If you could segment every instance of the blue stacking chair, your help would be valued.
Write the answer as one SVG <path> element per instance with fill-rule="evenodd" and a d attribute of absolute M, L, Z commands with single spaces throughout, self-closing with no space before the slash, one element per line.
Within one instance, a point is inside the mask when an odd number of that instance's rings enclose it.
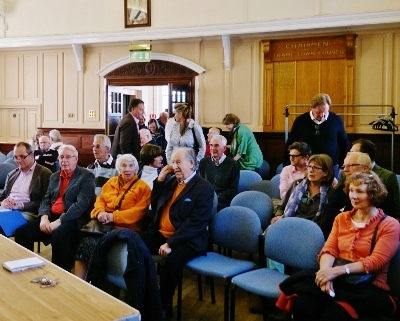
<path fill-rule="evenodd" d="M 248 189 L 250 185 L 256 182 L 262 181 L 262 177 L 257 173 L 253 171 L 249 170 L 240 170 L 240 175 L 238 189 L 238 193 L 242 192 Z"/>

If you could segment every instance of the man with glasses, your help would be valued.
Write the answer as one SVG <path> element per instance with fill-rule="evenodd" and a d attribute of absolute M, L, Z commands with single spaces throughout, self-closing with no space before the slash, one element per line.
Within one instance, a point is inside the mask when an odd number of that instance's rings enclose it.
<path fill-rule="evenodd" d="M 144 116 L 145 112 L 144 107 L 144 102 L 139 99 L 132 99 L 129 104 L 128 108 L 129 112 L 123 117 L 121 121 L 118 125 L 116 129 L 111 151 L 112 156 L 115 158 L 120 154 L 132 154 L 137 159 L 139 159 L 140 150 L 139 123 L 139 119 Z"/>
<path fill-rule="evenodd" d="M 50 149 L 50 146 L 51 142 L 49 137 L 45 135 L 44 135 L 39 138 L 39 149 L 34 151 L 35 159 L 37 163 L 45 167 L 49 168 L 51 172 L 55 172 L 59 170 L 58 155 L 58 151 L 53 149 Z"/>
<path fill-rule="evenodd" d="M 324 216 L 326 219 L 326 226 L 323 230 L 326 238 L 328 236 L 333 224 L 334 219 L 340 212 L 349 211 L 353 208 L 349 197 L 344 191 L 345 181 L 342 181 L 336 188 L 325 209 Z M 349 152 L 346 157 L 341 168 L 346 178 L 356 172 L 367 172 L 372 170 L 371 160 L 368 154 L 360 152 Z M 389 194 L 384 200 L 379 207 L 388 215 L 399 219 L 399 211 L 395 203 L 392 195 Z"/>
<path fill-rule="evenodd" d="M 22 215 L 29 221 L 34 220 L 37 216 L 40 203 L 45 196 L 49 183 L 51 172 L 49 169 L 40 165 L 35 162 L 33 147 L 29 144 L 24 142 L 18 142 L 14 148 L 14 159 L 18 166 L 19 167 L 12 171 L 7 176 L 4 190 L 0 195 L 1 207 L 7 209 L 12 209 L 21 211 Z"/>
<path fill-rule="evenodd" d="M 102 187 L 108 180 L 110 178 L 118 175 L 118 171 L 115 168 L 115 160 L 111 154 L 110 155 L 111 142 L 108 136 L 102 134 L 98 134 L 94 136 L 93 144 L 91 145 L 95 159 L 95 161 L 86 167 L 91 171 L 92 171 L 95 177 L 96 187 L 95 192 L 98 196 L 101 192 Z"/>
<path fill-rule="evenodd" d="M 59 150 L 59 159 L 61 170 L 51 175 L 49 185 L 45 196 L 40 205 L 37 219 L 17 229 L 15 233 L 15 241 L 19 244 L 32 251 L 34 242 L 41 241 L 52 245 L 52 262 L 65 270 L 70 271 L 73 260 L 73 256 L 76 245 L 79 239 L 79 230 L 87 221 L 95 200 L 95 178 L 92 172 L 84 168 L 77 166 L 78 160 L 78 153 L 75 147 L 71 145 L 62 145 Z"/>
<path fill-rule="evenodd" d="M 328 94 L 320 93 L 313 97 L 311 103 L 311 110 L 297 117 L 294 122 L 285 146 L 285 151 L 287 151 L 290 145 L 296 141 L 302 141 L 308 144 L 314 154 L 328 154 L 332 159 L 334 166 L 335 176 L 338 177 L 339 171 L 339 164 L 342 164 L 347 152 L 349 151 L 349 141 L 341 118 L 334 113 L 329 111 L 331 100 Z M 289 158 L 287 153 L 284 154 L 284 165 L 289 165 Z"/>

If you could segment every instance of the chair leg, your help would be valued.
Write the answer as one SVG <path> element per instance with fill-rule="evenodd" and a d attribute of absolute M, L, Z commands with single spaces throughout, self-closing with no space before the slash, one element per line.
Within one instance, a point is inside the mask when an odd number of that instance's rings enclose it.
<path fill-rule="evenodd" d="M 212 304 L 215 304 L 216 303 L 215 294 L 214 280 L 211 276 L 210 281 L 210 288 L 211 300 Z"/>
<path fill-rule="evenodd" d="M 198 276 L 198 292 L 199 300 L 202 301 L 203 299 L 202 283 L 202 279 L 200 274 L 196 275 Z"/>
<path fill-rule="evenodd" d="M 232 284 L 230 295 L 230 321 L 235 321 L 235 293 L 236 285 Z"/>
<path fill-rule="evenodd" d="M 182 300 L 182 277 L 178 283 L 177 303 L 177 320 L 181 320 Z"/>
<path fill-rule="evenodd" d="M 224 321 L 229 321 L 229 293 L 230 279 L 226 279 L 225 282 L 225 286 L 224 303 Z"/>
<path fill-rule="evenodd" d="M 42 242 L 38 241 L 37 244 L 37 252 L 40 253 L 40 243 Z"/>

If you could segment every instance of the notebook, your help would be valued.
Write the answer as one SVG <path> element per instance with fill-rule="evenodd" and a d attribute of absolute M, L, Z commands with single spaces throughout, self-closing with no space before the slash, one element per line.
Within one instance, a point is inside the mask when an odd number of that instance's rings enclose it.
<path fill-rule="evenodd" d="M 13 210 L 1 209 L 0 212 L 0 227 L 1 227 L 3 231 L 5 236 L 9 237 L 14 235 L 16 229 L 23 225 L 24 225 L 28 222 L 27 221 L 19 210 Z"/>
<path fill-rule="evenodd" d="M 40 267 L 45 265 L 44 261 L 37 257 L 30 257 L 32 258 L 27 258 L 23 259 L 8 261 L 3 263 L 3 267 L 11 272 L 17 272 L 33 268 Z"/>

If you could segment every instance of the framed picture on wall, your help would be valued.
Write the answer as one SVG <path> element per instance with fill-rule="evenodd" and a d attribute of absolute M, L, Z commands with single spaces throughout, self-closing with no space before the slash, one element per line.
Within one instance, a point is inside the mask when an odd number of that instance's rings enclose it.
<path fill-rule="evenodd" d="M 150 0 L 124 0 L 125 29 L 126 28 L 150 26 L 151 26 L 151 5 Z"/>

